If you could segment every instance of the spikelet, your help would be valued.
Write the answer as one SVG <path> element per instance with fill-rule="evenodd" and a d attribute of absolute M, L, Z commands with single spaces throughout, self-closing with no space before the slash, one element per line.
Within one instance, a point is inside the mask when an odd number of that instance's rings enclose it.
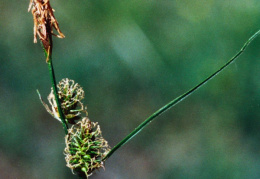
<path fill-rule="evenodd" d="M 64 149 L 65 158 L 67 165 L 72 171 L 74 173 L 79 174 L 77 175 L 83 174 L 87 178 L 96 170 L 100 168 L 104 168 L 104 164 L 102 160 L 109 151 L 110 149 L 106 140 L 102 136 L 101 132 L 100 127 L 97 123 L 92 122 L 86 117 L 80 121 L 69 129 L 68 134 L 65 138 L 66 146 L 65 151 Z"/>

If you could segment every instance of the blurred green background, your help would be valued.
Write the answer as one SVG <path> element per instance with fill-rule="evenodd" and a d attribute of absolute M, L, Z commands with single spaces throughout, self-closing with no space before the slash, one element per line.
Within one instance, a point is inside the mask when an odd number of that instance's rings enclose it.
<path fill-rule="evenodd" d="M 73 79 L 85 89 L 85 104 L 87 105 L 90 119 L 100 123 L 104 138 L 108 140 L 111 147 L 115 145 L 151 114 L 172 99 L 182 94 L 216 70 L 236 53 L 250 36 L 260 28 L 260 0 L 199 0 L 195 1 L 185 0 L 172 1 L 168 0 L 132 0 L 128 1 L 110 0 L 55 0 L 50 3 L 55 10 L 55 15 L 66 38 L 62 39 L 54 38 L 53 58 L 56 75 L 58 81 L 65 77 Z M 260 59 L 260 38 L 258 37 L 238 60 L 205 86 L 177 106 L 158 118 L 132 140 L 115 153 L 106 163 L 106 169 L 96 173 L 92 178 L 123 179 L 218 178 L 260 178 Z M 0 76 L 0 110 L 1 114 L 0 137 L 0 178 L 33 178 L 37 179 L 56 178 L 77 178 L 65 165 L 63 151 L 65 146 L 62 126 L 45 111 L 37 96 L 36 89 L 40 91 L 45 101 L 50 91 L 51 84 L 45 59 L 39 43 L 33 44 L 33 19 L 31 13 L 27 12 L 29 1 L 4 0 L 0 2 Z"/>

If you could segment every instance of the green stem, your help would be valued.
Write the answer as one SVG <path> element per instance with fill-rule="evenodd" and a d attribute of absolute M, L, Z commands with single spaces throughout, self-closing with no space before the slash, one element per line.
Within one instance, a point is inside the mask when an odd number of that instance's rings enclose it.
<path fill-rule="evenodd" d="M 57 86 L 54 70 L 52 62 L 52 58 L 50 54 L 49 58 L 48 62 L 47 62 L 50 75 L 52 83 L 53 92 L 54 94 L 57 106 L 59 115 L 59 117 L 61 120 L 65 134 L 67 135 L 68 133 L 68 127 L 66 122 L 65 119 L 64 115 L 62 111 L 60 102 L 58 96 L 57 90 Z"/>
<path fill-rule="evenodd" d="M 143 129 L 157 117 L 172 107 L 176 105 L 197 90 L 202 86 L 213 78 L 217 75 L 233 62 L 243 53 L 248 45 L 260 34 L 260 30 L 258 30 L 255 34 L 251 36 L 243 46 L 239 52 L 234 56 L 225 64 L 220 68 L 204 80 L 191 89 L 186 92 L 178 97 L 171 101 L 167 104 L 158 110 L 149 117 L 143 122 L 134 130 L 121 141 L 115 146 L 111 149 L 111 151 L 103 158 L 103 162 L 104 161 L 108 158 L 117 150 L 129 141 Z"/>

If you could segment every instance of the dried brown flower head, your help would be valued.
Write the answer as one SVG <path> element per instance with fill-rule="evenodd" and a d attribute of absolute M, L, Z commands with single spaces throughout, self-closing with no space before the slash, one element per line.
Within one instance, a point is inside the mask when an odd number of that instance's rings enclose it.
<path fill-rule="evenodd" d="M 49 0 L 30 0 L 30 2 L 28 10 L 29 11 L 31 10 L 33 15 L 34 21 L 34 43 L 37 43 L 37 35 L 42 42 L 46 51 L 49 53 L 52 47 L 51 36 L 52 35 L 53 35 L 59 38 L 63 38 L 65 37 L 63 33 L 60 30 L 57 20 L 56 20 L 53 12 L 54 10 L 51 6 Z M 58 35 L 54 34 L 53 31 L 53 27 L 58 33 Z"/>

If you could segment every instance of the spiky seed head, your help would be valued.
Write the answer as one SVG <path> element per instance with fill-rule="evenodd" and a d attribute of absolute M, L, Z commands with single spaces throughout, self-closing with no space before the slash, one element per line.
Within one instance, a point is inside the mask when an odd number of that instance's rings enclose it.
<path fill-rule="evenodd" d="M 64 149 L 65 158 L 67 165 L 72 171 L 74 173 L 81 174 L 83 173 L 87 178 L 96 170 L 100 168 L 104 168 L 104 163 L 102 160 L 109 151 L 110 149 L 107 141 L 103 138 L 101 133 L 100 126 L 96 123 L 92 122 L 86 117 L 80 121 L 69 129 L 68 134 L 65 138 L 66 146 L 65 151 Z"/>
<path fill-rule="evenodd" d="M 66 78 L 60 81 L 57 86 L 58 91 L 58 95 L 63 113 L 67 121 L 72 124 L 75 124 L 75 120 L 81 119 L 80 118 L 80 116 L 83 112 L 87 114 L 86 108 L 81 101 L 84 97 L 84 91 L 82 87 L 77 83 L 76 84 L 73 80 Z M 54 116 L 58 115 L 57 105 L 56 102 L 54 94 L 53 89 L 48 97 L 48 99 L 52 107 L 52 110 L 54 114 Z"/>

